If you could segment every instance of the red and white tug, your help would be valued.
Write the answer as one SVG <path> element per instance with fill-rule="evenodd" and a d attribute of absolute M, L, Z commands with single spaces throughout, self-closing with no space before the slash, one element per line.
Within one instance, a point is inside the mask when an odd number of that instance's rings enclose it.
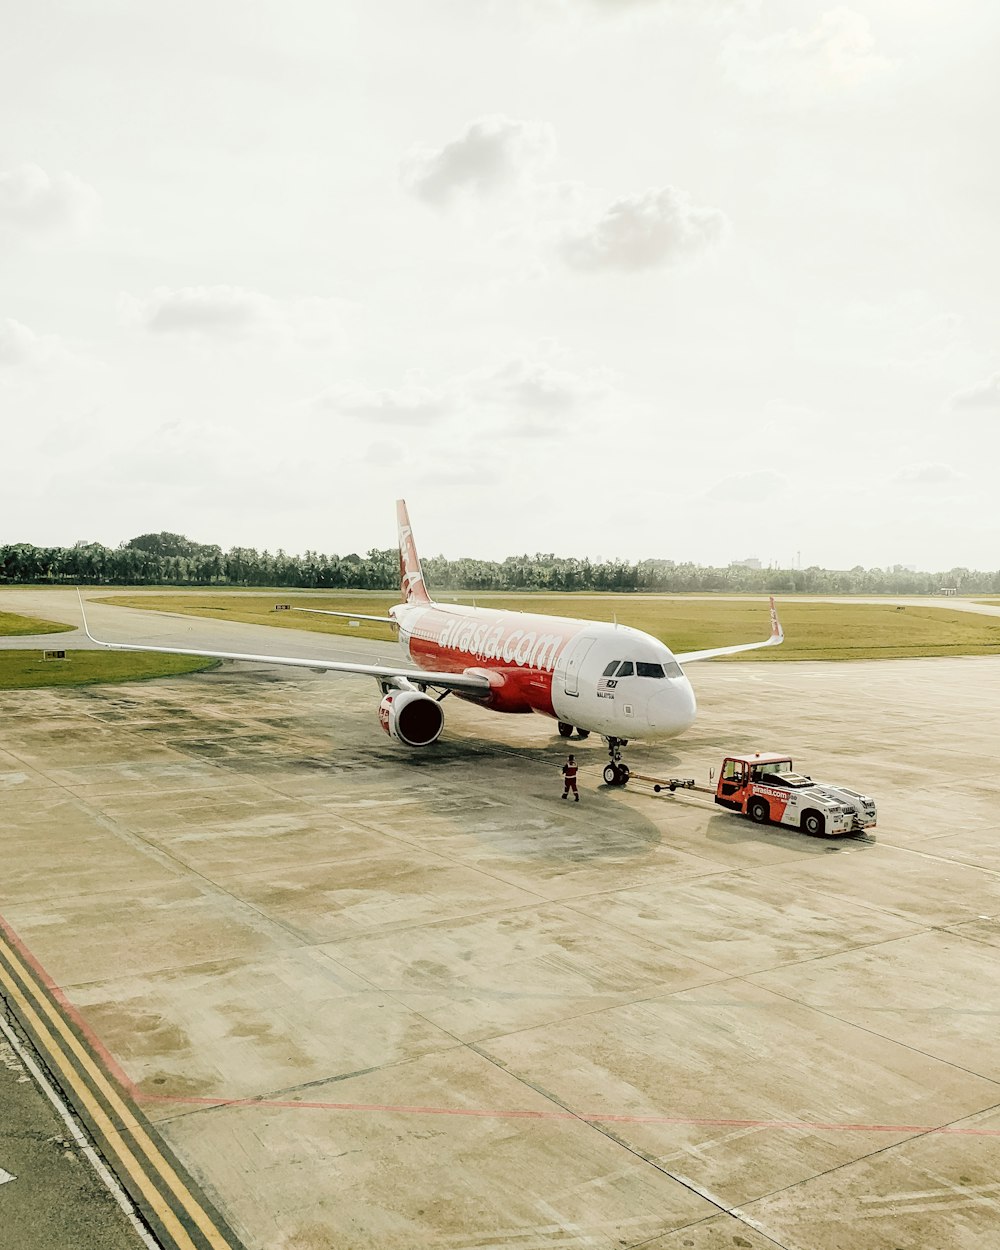
<path fill-rule="evenodd" d="M 875 800 L 848 787 L 816 781 L 795 771 L 792 760 L 786 755 L 757 753 L 752 755 L 725 757 L 714 796 L 715 803 L 739 812 L 758 824 L 773 823 L 795 827 L 809 834 L 831 836 L 865 830 L 875 827 L 877 814 Z"/>

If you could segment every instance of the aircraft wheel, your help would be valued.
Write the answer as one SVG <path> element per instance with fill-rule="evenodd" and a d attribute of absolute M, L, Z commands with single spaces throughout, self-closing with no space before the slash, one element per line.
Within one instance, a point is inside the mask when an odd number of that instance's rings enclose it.
<path fill-rule="evenodd" d="M 590 736 L 590 731 L 577 727 L 577 732 L 579 739 L 584 740 Z"/>
<path fill-rule="evenodd" d="M 760 824 L 764 824 L 768 822 L 770 815 L 770 811 L 769 806 L 765 800 L 759 799 L 753 799 L 748 808 L 748 817 L 755 823 Z"/>
<path fill-rule="evenodd" d="M 623 786 L 627 785 L 630 779 L 630 771 L 628 766 L 624 763 L 619 765 L 619 784 Z"/>
<path fill-rule="evenodd" d="M 803 815 L 802 820 L 802 828 L 809 834 L 815 836 L 822 836 L 825 832 L 825 819 L 820 813 L 810 810 Z"/>
<path fill-rule="evenodd" d="M 620 784 L 618 772 L 618 768 L 612 764 L 608 764 L 604 770 L 604 779 L 606 784 L 611 786 Z"/>
<path fill-rule="evenodd" d="M 571 736 L 573 732 L 573 726 L 563 722 L 558 722 L 558 730 L 560 737 L 567 738 Z"/>

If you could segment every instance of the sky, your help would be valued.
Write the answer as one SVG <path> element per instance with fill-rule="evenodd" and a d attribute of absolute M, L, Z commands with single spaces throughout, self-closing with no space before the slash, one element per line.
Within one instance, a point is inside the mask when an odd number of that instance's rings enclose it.
<path fill-rule="evenodd" d="M 493 559 L 521 552 L 724 564 L 749 557 L 786 566 L 1000 567 L 1000 293 L 999 4 L 988 0 L 462 0 L 177 0 L 166 6 L 124 0 L 0 3 L 0 542 L 117 544 L 145 531 L 171 530 L 201 542 L 342 554 L 395 545 L 394 499 L 405 496 L 422 552 Z"/>

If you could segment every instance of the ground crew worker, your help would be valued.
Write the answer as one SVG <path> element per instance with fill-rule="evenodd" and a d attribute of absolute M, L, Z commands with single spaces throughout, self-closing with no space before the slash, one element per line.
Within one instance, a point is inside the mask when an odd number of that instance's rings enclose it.
<path fill-rule="evenodd" d="M 579 796 L 577 782 L 578 767 L 575 761 L 575 757 L 571 754 L 561 770 L 564 778 L 564 790 L 561 798 L 566 800 L 571 789 L 574 795 L 574 801 L 579 802 Z"/>

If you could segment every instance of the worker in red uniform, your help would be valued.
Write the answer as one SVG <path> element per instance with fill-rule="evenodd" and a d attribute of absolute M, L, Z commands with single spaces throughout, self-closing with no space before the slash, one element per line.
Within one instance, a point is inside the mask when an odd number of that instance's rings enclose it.
<path fill-rule="evenodd" d="M 562 772 L 564 780 L 564 790 L 561 797 L 566 800 L 571 789 L 574 795 L 574 801 L 579 802 L 579 794 L 577 784 L 577 779 L 578 767 L 575 761 L 575 756 L 570 754 L 567 761 L 562 767 Z"/>

